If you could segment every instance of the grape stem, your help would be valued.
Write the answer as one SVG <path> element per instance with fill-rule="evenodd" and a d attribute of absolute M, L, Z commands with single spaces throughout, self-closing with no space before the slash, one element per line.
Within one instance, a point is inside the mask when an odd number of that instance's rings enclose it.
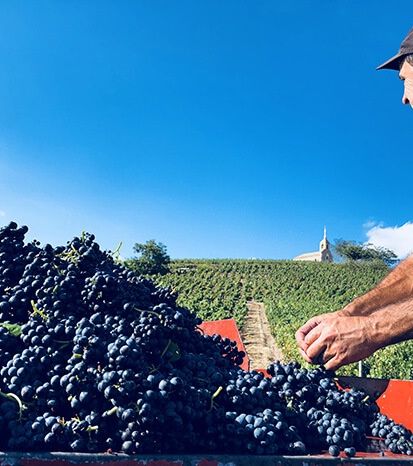
<path fill-rule="evenodd" d="M 211 398 L 210 407 L 208 411 L 208 412 L 212 411 L 213 408 L 215 408 L 214 400 L 218 397 L 223 390 L 223 388 L 221 385 L 214 393 Z"/>
<path fill-rule="evenodd" d="M 165 348 L 161 354 L 161 358 L 163 358 L 169 348 L 172 343 L 172 340 L 169 339 L 167 344 Z"/>
<path fill-rule="evenodd" d="M 118 409 L 115 405 L 114 407 L 113 407 L 109 410 L 104 413 L 105 416 L 111 416 L 117 413 Z"/>
<path fill-rule="evenodd" d="M 5 393 L 1 391 L 0 392 L 0 396 L 2 396 L 10 400 L 16 401 L 19 407 L 19 420 L 21 420 L 22 416 L 22 411 L 23 413 L 24 406 L 21 400 L 18 396 L 13 393 Z"/>
<path fill-rule="evenodd" d="M 37 307 L 36 302 L 35 304 L 34 300 L 31 300 L 31 304 L 33 311 L 31 315 L 33 316 L 38 315 L 44 320 L 47 320 L 47 316 L 44 311 L 43 311 Z"/>

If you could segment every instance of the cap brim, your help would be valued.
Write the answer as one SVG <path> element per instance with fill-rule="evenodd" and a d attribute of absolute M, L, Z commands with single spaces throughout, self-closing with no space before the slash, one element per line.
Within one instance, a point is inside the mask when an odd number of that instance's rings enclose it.
<path fill-rule="evenodd" d="M 399 71 L 401 62 L 407 54 L 405 53 L 399 53 L 394 56 L 382 64 L 377 67 L 376 70 L 388 69 L 393 70 Z"/>

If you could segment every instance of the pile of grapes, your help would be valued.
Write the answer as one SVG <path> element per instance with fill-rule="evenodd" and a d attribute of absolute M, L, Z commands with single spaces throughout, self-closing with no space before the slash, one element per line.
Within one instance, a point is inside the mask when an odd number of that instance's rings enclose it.
<path fill-rule="evenodd" d="M 413 438 L 410 432 L 378 413 L 377 405 L 363 391 L 339 391 L 331 373 L 321 369 L 307 370 L 294 363 L 283 365 L 277 361 L 268 368 L 270 376 L 266 378 L 259 372 L 242 370 L 238 367 L 245 355 L 238 351 L 234 343 L 218 336 L 206 336 L 197 328 L 201 320 L 188 310 L 178 306 L 174 295 L 122 266 L 111 253 L 102 251 L 92 235 L 84 234 L 59 247 L 24 241 L 28 229 L 13 222 L 0 230 L 0 432 L 0 449 L 19 451 L 56 451 L 148 453 L 198 453 L 305 454 L 327 450 L 335 457 L 343 450 L 349 457 L 366 446 L 366 436 L 373 433 L 384 438 L 388 449 L 412 455 Z"/>

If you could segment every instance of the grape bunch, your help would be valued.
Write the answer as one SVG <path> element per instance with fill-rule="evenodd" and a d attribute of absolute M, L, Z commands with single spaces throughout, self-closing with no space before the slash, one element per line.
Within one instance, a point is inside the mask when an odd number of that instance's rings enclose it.
<path fill-rule="evenodd" d="M 40 245 L 38 241 L 24 242 L 28 229 L 13 222 L 0 229 L 0 429 L 0 448 L 4 450 L 148 453 L 203 453 L 300 454 L 327 451 L 336 456 L 343 452 L 349 457 L 365 447 L 367 434 L 383 434 L 391 450 L 411 454 L 409 433 L 378 414 L 377 404 L 360 390 L 340 391 L 334 381 L 334 374 L 319 368 L 308 371 L 296 363 L 282 364 L 275 361 L 268 369 L 268 378 L 258 371 L 243 371 L 239 367 L 245 355 L 229 339 L 204 335 L 198 328 L 201 321 L 195 314 L 177 304 L 176 295 L 128 269 L 117 261 L 112 253 L 101 250 L 93 235 L 85 233 L 62 246 Z"/>
<path fill-rule="evenodd" d="M 378 412 L 371 426 L 371 435 L 374 437 L 378 437 L 383 440 L 385 448 L 389 450 L 393 453 L 399 453 L 409 455 L 409 456 L 413 454 L 413 436 L 411 432 L 403 426 L 394 422 L 386 416 Z"/>

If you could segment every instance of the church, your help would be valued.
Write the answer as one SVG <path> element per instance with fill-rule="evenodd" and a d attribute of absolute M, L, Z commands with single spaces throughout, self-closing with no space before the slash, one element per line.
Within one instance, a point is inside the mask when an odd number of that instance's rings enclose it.
<path fill-rule="evenodd" d="M 326 262 L 333 262 L 333 258 L 332 254 L 330 250 L 330 244 L 328 240 L 327 241 L 326 227 L 324 227 L 324 236 L 320 243 L 319 251 L 301 254 L 301 255 L 294 257 L 294 261 L 305 261 Z"/>

